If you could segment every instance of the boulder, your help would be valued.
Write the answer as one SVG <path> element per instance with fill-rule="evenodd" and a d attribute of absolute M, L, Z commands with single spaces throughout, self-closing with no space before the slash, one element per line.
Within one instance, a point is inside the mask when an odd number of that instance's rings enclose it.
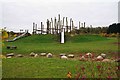
<path fill-rule="evenodd" d="M 102 53 L 101 52 L 101 56 L 104 58 L 106 58 L 106 54 Z"/>
<path fill-rule="evenodd" d="M 66 54 L 62 53 L 58 55 L 62 56 L 66 56 Z"/>
<path fill-rule="evenodd" d="M 48 54 L 46 53 L 40 53 L 41 56 L 46 56 Z"/>
<path fill-rule="evenodd" d="M 109 59 L 103 59 L 102 62 L 111 62 L 111 60 Z"/>
<path fill-rule="evenodd" d="M 54 56 L 50 53 L 49 53 L 45 56 L 48 58 L 52 58 Z"/>
<path fill-rule="evenodd" d="M 68 59 L 68 57 L 64 55 L 64 56 L 59 57 L 62 59 Z"/>
<path fill-rule="evenodd" d="M 86 56 L 90 58 L 93 56 L 92 53 L 88 53 L 84 56 Z"/>
<path fill-rule="evenodd" d="M 99 56 L 95 59 L 98 61 L 102 61 L 103 59 L 103 57 L 101 56 Z"/>
<path fill-rule="evenodd" d="M 7 56 L 9 57 L 5 57 L 8 58 L 12 58 L 12 56 Z"/>
<path fill-rule="evenodd" d="M 79 60 L 82 61 L 86 61 L 86 59 L 83 55 L 82 58 L 81 56 Z"/>
<path fill-rule="evenodd" d="M 120 62 L 120 58 L 119 58 L 114 61 L 116 62 Z"/>
<path fill-rule="evenodd" d="M 34 57 L 37 57 L 38 55 L 39 54 L 35 54 Z"/>
<path fill-rule="evenodd" d="M 34 57 L 36 55 L 34 54 L 36 53 L 32 52 L 31 51 L 30 56 Z"/>
<path fill-rule="evenodd" d="M 69 54 L 68 57 L 69 58 L 74 58 L 74 55 L 73 54 Z"/>
<path fill-rule="evenodd" d="M 23 55 L 22 54 L 18 54 L 17 57 L 23 57 Z"/>
<path fill-rule="evenodd" d="M 14 56 L 14 53 L 10 53 L 5 55 L 8 57 L 9 56 Z"/>

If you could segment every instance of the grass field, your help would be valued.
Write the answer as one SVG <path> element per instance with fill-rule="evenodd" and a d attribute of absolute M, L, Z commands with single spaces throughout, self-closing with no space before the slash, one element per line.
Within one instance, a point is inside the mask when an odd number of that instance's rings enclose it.
<path fill-rule="evenodd" d="M 100 62 L 88 62 L 90 61 L 85 62 L 77 60 L 64 60 L 54 57 L 56 58 L 51 58 L 51 59 L 43 57 L 33 58 L 29 57 L 29 58 L 22 57 L 24 58 L 19 58 L 3 59 L 2 62 L 2 77 L 5 78 L 67 78 L 67 73 L 70 72 L 71 72 L 73 78 L 80 74 L 80 78 L 84 76 L 84 77 L 91 78 L 105 78 L 109 77 L 116 78 L 117 76 L 116 71 L 117 73 L 117 68 L 118 64 L 115 62 L 106 63 Z M 16 54 L 20 54 L 19 53 L 26 55 L 30 54 L 32 52 L 38 53 L 45 52 L 50 52 L 54 55 L 59 55 L 59 53 L 72 53 L 78 55 L 89 52 L 95 53 L 97 55 L 101 53 L 106 53 L 108 57 L 107 58 L 116 56 L 118 54 L 113 54 L 118 51 L 118 45 L 114 43 L 119 41 L 115 38 L 110 38 L 102 37 L 98 35 L 77 35 L 72 37 L 68 36 L 66 37 L 66 41 L 67 40 L 65 44 L 61 44 L 58 42 L 59 40 L 57 36 L 47 35 L 33 35 L 28 37 L 22 38 L 14 42 L 5 42 L 5 44 L 2 49 L 3 50 L 2 52 L 4 55 L 8 53 L 13 52 Z M 8 45 L 13 46 L 17 46 L 17 49 L 15 50 L 10 50 L 6 49 L 7 44 Z M 101 70 L 98 70 L 97 66 L 101 66 Z M 82 71 L 81 67 L 84 67 L 85 69 L 86 70 Z"/>
<path fill-rule="evenodd" d="M 68 37 L 66 43 L 64 44 L 60 44 L 57 39 L 57 36 L 47 35 L 34 35 L 32 36 L 26 37 L 18 40 L 14 42 L 5 42 L 5 46 L 3 48 L 3 54 L 9 53 L 11 52 L 24 54 L 28 54 L 32 52 L 40 53 L 41 52 L 50 52 L 55 54 L 64 53 L 82 53 L 91 52 L 100 53 L 104 52 L 106 53 L 110 52 L 114 52 L 118 51 L 118 46 L 113 42 L 117 42 L 119 41 L 115 38 L 109 38 L 103 37 L 96 35 L 79 35 L 72 37 Z M 8 45 L 13 46 L 17 46 L 17 49 L 15 50 L 7 50 L 6 47 Z"/>
<path fill-rule="evenodd" d="M 52 59 L 44 58 L 14 58 L 10 59 L 6 59 L 4 60 L 3 58 L 3 78 L 67 78 L 67 73 L 70 72 L 71 72 L 72 76 L 72 78 L 76 78 L 75 77 L 79 72 L 81 75 L 80 79 L 82 76 L 86 76 L 88 78 L 92 78 L 92 75 L 94 75 L 94 78 L 99 78 L 99 75 L 101 75 L 101 78 L 107 78 L 109 74 L 113 78 L 117 78 L 116 70 L 117 65 L 118 64 L 114 62 L 112 63 L 108 63 L 92 62 L 94 63 L 90 62 L 86 62 L 70 60 L 65 60 L 50 58 Z M 101 67 L 101 72 L 99 72 L 98 68 L 97 70 L 97 66 L 101 66 L 102 68 Z M 84 67 L 85 69 L 84 74 L 83 71 L 81 69 L 81 67 Z M 110 71 L 109 69 L 110 67 Z"/>

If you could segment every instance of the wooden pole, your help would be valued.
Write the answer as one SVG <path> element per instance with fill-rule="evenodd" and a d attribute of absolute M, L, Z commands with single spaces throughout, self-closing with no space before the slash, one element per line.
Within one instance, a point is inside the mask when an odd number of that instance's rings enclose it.
<path fill-rule="evenodd" d="M 47 34 L 49 34 L 49 20 L 47 18 Z"/>
<path fill-rule="evenodd" d="M 70 34 L 72 30 L 72 18 L 70 18 Z"/>
<path fill-rule="evenodd" d="M 55 16 L 54 22 L 55 32 L 56 34 L 57 32 L 57 21 Z"/>
<path fill-rule="evenodd" d="M 35 34 L 35 23 L 33 21 L 33 34 Z"/>
<path fill-rule="evenodd" d="M 80 20 L 79 22 L 79 31 L 80 29 Z"/>
<path fill-rule="evenodd" d="M 52 28 L 51 29 L 51 33 L 54 34 L 53 23 L 53 19 L 51 17 L 51 22 Z"/>
<path fill-rule="evenodd" d="M 43 23 L 41 21 L 41 35 L 43 31 Z"/>
<path fill-rule="evenodd" d="M 72 19 L 72 31 L 74 28 L 74 24 Z"/>
<path fill-rule="evenodd" d="M 85 27 L 85 21 L 84 23 L 84 29 Z"/>
<path fill-rule="evenodd" d="M 49 22 L 49 32 L 51 35 L 51 22 Z"/>
<path fill-rule="evenodd" d="M 59 34 L 61 28 L 60 24 L 61 26 L 60 21 L 60 13 L 58 16 L 58 27 L 57 25 L 58 29 L 57 28 Z"/>
<path fill-rule="evenodd" d="M 36 25 L 36 29 L 35 34 L 37 34 L 37 23 Z"/>
<path fill-rule="evenodd" d="M 81 23 L 81 27 L 83 27 L 83 23 Z"/>
<path fill-rule="evenodd" d="M 66 32 L 68 32 L 68 21 L 66 16 Z"/>

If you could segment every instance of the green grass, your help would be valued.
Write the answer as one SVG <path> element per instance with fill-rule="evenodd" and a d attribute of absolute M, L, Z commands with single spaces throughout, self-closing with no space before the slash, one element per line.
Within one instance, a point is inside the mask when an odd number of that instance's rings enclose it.
<path fill-rule="evenodd" d="M 117 77 L 116 70 L 115 70 L 117 65 L 118 64 L 114 62 L 112 63 L 108 63 L 92 62 L 94 63 L 90 62 L 86 62 L 70 60 L 65 60 L 53 58 L 50 59 L 46 58 L 14 58 L 10 59 L 3 59 L 3 64 L 2 62 L 3 70 L 3 78 L 67 78 L 67 73 L 70 72 L 72 73 L 72 78 L 75 78 L 75 76 L 78 72 L 79 73 L 82 75 L 80 76 L 84 75 L 88 78 L 89 78 L 93 77 L 90 75 L 94 74 L 94 78 L 98 78 L 99 72 L 97 68 L 98 65 L 103 67 L 101 71 L 102 71 L 101 77 L 104 78 L 106 78 L 108 76 L 107 73 L 111 74 L 112 78 L 116 78 Z M 82 70 L 81 72 L 81 67 L 85 67 L 85 72 L 84 74 Z M 112 68 L 111 69 L 109 72 L 108 68 Z"/>
<path fill-rule="evenodd" d="M 73 37 L 68 36 L 67 39 L 66 43 L 65 44 L 61 44 L 57 41 L 59 41 L 57 36 L 49 35 L 34 35 L 32 36 L 26 37 L 18 40 L 14 42 L 5 42 L 5 46 L 3 46 L 2 51 L 3 49 L 3 54 L 6 54 L 11 52 L 24 54 L 28 54 L 32 52 L 40 53 L 41 52 L 50 52 L 55 54 L 64 53 L 81 53 L 92 52 L 99 53 L 103 52 L 107 53 L 112 52 L 117 52 L 118 50 L 118 46 L 115 44 L 112 43 L 117 42 L 117 39 L 115 38 L 109 38 L 109 39 L 105 37 L 103 37 L 96 35 L 77 35 Z M 11 45 L 17 46 L 17 49 L 15 50 L 10 50 L 6 49 L 6 46 L 8 45 L 13 46 Z"/>
<path fill-rule="evenodd" d="M 23 57 L 25 58 L 19 58 L 3 59 L 2 62 L 2 73 L 3 78 L 67 78 L 67 73 L 69 70 L 72 74 L 72 78 L 75 78 L 75 76 L 78 72 L 79 73 L 82 75 L 84 74 L 87 78 L 91 78 L 91 75 L 94 74 L 95 78 L 98 78 L 98 73 L 99 73 L 96 67 L 97 65 L 101 65 L 103 67 L 102 69 L 103 75 L 102 73 L 102 78 L 106 78 L 108 73 L 111 74 L 112 77 L 115 78 L 117 77 L 116 70 L 115 71 L 117 63 L 113 62 L 114 63 L 109 63 L 93 62 L 95 63 L 89 62 L 84 62 L 77 60 L 63 60 L 56 57 L 50 59 L 46 58 L 39 57 L 37 58 L 27 58 Z M 33 35 L 28 37 L 22 38 L 14 42 L 5 42 L 5 46 L 2 47 L 2 53 L 5 54 L 12 52 L 16 53 L 17 54 L 19 53 L 27 55 L 31 53 L 32 52 L 38 53 L 45 52 L 50 52 L 54 54 L 55 55 L 59 55 L 59 53 L 71 53 L 79 55 L 80 54 L 90 52 L 94 52 L 96 55 L 102 53 L 106 53 L 108 57 L 112 57 L 116 55 L 112 53 L 118 51 L 118 45 L 112 43 L 119 41 L 115 38 L 110 38 L 102 37 L 98 35 L 77 35 L 72 37 L 68 36 L 66 37 L 66 41 L 67 40 L 65 44 L 61 44 L 58 42 L 59 40 L 58 36 L 48 35 Z M 6 49 L 7 44 L 8 45 L 13 46 L 17 46 L 17 49 L 15 50 L 10 50 Z M 84 66 L 85 68 L 85 75 L 81 70 L 81 66 Z M 108 68 L 112 68 L 111 69 L 109 72 Z M 77 68 L 75 67 L 78 66 Z"/>

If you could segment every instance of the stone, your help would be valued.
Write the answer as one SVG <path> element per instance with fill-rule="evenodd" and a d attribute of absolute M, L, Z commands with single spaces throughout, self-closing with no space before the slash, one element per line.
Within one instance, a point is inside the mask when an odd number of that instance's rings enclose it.
<path fill-rule="evenodd" d="M 66 56 L 66 54 L 64 53 L 62 53 L 58 55 L 62 56 Z"/>
<path fill-rule="evenodd" d="M 14 53 L 10 53 L 5 55 L 8 57 L 9 56 L 14 56 Z"/>
<path fill-rule="evenodd" d="M 30 56 L 34 57 L 36 55 L 34 54 L 36 53 L 32 52 L 31 51 Z"/>
<path fill-rule="evenodd" d="M 48 57 L 46 58 L 52 58 L 54 56 L 50 53 L 49 52 L 46 56 Z"/>
<path fill-rule="evenodd" d="M 10 49 L 12 50 L 17 49 L 17 46 L 11 46 Z"/>
<path fill-rule="evenodd" d="M 101 56 L 104 58 L 106 58 L 106 54 L 102 53 L 101 52 Z"/>
<path fill-rule="evenodd" d="M 114 61 L 116 62 L 120 62 L 120 58 L 119 58 Z"/>
<path fill-rule="evenodd" d="M 86 59 L 83 55 L 82 58 L 81 56 L 79 60 L 82 61 L 86 61 Z"/>
<path fill-rule="evenodd" d="M 87 53 L 86 56 L 90 58 L 93 56 L 92 53 Z"/>
<path fill-rule="evenodd" d="M 18 54 L 17 57 L 23 57 L 23 55 L 22 54 Z"/>
<path fill-rule="evenodd" d="M 98 61 L 102 61 L 103 59 L 103 57 L 101 56 L 99 56 L 95 59 Z"/>
<path fill-rule="evenodd" d="M 74 55 L 73 54 L 69 54 L 68 57 L 69 58 L 74 58 Z"/>
<path fill-rule="evenodd" d="M 102 62 L 111 62 L 111 60 L 109 59 L 103 59 Z"/>
<path fill-rule="evenodd" d="M 7 58 L 12 58 L 12 56 L 8 56 Z"/>
<path fill-rule="evenodd" d="M 38 55 L 39 54 L 35 54 L 34 57 L 37 57 Z"/>
<path fill-rule="evenodd" d="M 41 56 L 46 56 L 48 54 L 46 53 L 40 53 Z"/>
<path fill-rule="evenodd" d="M 62 56 L 59 58 L 64 59 L 68 59 L 68 57 L 66 56 Z"/>

